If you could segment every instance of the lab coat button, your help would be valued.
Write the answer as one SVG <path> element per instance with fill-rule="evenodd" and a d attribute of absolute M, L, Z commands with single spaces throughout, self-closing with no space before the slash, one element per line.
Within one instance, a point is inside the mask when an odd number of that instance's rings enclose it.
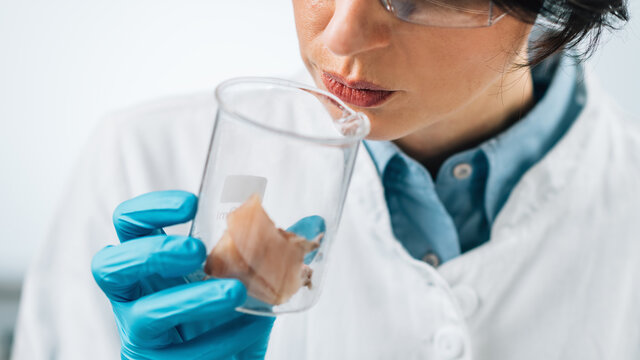
<path fill-rule="evenodd" d="M 457 328 L 453 327 L 446 327 L 437 332 L 434 337 L 434 345 L 437 352 L 445 359 L 458 359 L 464 354 L 464 340 L 463 336 Z"/>
<path fill-rule="evenodd" d="M 456 165 L 453 170 L 453 174 L 456 179 L 461 180 L 468 178 L 472 173 L 472 167 L 470 164 L 466 163 L 461 163 L 457 165 Z"/>
<path fill-rule="evenodd" d="M 465 285 L 460 285 L 453 288 L 452 290 L 457 300 L 461 310 L 464 317 L 467 318 L 471 316 L 475 313 L 479 306 L 479 299 L 477 294 L 474 289 L 469 286 Z"/>
<path fill-rule="evenodd" d="M 439 266 L 440 264 L 440 260 L 438 256 L 432 251 L 428 251 L 422 258 L 423 261 L 435 268 Z"/>

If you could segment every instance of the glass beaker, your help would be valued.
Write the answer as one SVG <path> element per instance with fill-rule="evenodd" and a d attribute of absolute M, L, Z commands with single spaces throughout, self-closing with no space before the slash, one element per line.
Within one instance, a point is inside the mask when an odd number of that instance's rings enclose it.
<path fill-rule="evenodd" d="M 289 81 L 269 78 L 237 78 L 222 82 L 215 91 L 218 108 L 199 194 L 198 210 L 191 227 L 190 236 L 203 240 L 209 255 L 205 268 L 210 276 L 215 267 L 219 277 L 239 278 L 247 288 L 249 294 L 245 303 L 236 309 L 242 312 L 269 316 L 308 309 L 318 300 L 332 243 L 339 223 L 346 194 L 360 142 L 369 132 L 369 121 L 365 115 L 349 109 L 340 99 L 325 91 Z M 188 276 L 189 282 L 206 278 L 204 272 Z M 306 241 L 315 243 L 301 251 L 299 246 Z"/>

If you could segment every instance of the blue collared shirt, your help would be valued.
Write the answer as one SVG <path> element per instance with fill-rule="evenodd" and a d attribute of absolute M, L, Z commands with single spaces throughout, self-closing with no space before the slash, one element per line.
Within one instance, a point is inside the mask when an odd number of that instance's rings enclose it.
<path fill-rule="evenodd" d="M 447 261 L 488 241 L 491 234 L 491 227 L 512 190 L 523 175 L 551 149 L 566 132 L 582 110 L 586 96 L 582 73 L 582 67 L 567 56 L 558 56 L 549 59 L 532 69 L 536 105 L 522 118 L 501 133 L 476 147 L 452 155 L 443 163 L 434 180 L 424 166 L 407 155 L 392 142 L 365 140 L 364 144 L 374 160 L 382 181 L 394 234 L 414 258 L 423 259 L 427 256 L 437 256 L 436 264 Z"/>

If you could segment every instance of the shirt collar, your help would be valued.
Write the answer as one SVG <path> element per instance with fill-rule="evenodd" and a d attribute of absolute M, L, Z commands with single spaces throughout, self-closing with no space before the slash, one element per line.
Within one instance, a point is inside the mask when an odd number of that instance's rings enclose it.
<path fill-rule="evenodd" d="M 403 153 L 401 149 L 394 143 L 390 141 L 385 141 L 365 140 L 363 143 L 369 152 L 372 156 L 374 162 L 380 176 L 383 177 L 388 164 L 393 157 Z"/>
<path fill-rule="evenodd" d="M 491 224 L 492 223 L 514 187 L 527 170 L 543 158 L 550 149 L 562 136 L 577 117 L 582 108 L 585 90 L 582 81 L 582 68 L 570 56 L 562 55 L 557 59 L 551 59 L 532 69 L 535 91 L 541 96 L 534 107 L 521 119 L 497 136 L 484 142 L 479 147 L 486 155 L 489 165 L 489 171 L 485 193 L 485 210 Z"/>

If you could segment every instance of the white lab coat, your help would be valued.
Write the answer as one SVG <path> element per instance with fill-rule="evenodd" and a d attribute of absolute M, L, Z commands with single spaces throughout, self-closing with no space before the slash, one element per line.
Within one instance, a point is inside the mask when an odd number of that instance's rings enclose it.
<path fill-rule="evenodd" d="M 269 342 L 267 359 L 472 359 L 507 360 L 572 359 L 640 359 L 640 131 L 637 123 L 622 115 L 588 76 L 588 97 L 584 111 L 563 139 L 519 181 L 493 225 L 491 241 L 435 269 L 411 257 L 393 236 L 380 178 L 366 150 L 360 149 L 338 236 L 335 241 L 320 301 L 307 312 L 278 317 Z M 147 191 L 179 189 L 197 192 L 215 112 L 212 93 L 159 101 L 112 115 L 97 130 L 82 155 L 62 199 L 48 238 L 35 258 L 25 281 L 13 359 L 118 359 L 119 341 L 110 306 L 90 275 L 90 258 L 105 245 L 118 243 L 111 222 L 111 212 L 122 201 Z M 169 228 L 169 233 L 188 233 L 187 225 Z"/>

